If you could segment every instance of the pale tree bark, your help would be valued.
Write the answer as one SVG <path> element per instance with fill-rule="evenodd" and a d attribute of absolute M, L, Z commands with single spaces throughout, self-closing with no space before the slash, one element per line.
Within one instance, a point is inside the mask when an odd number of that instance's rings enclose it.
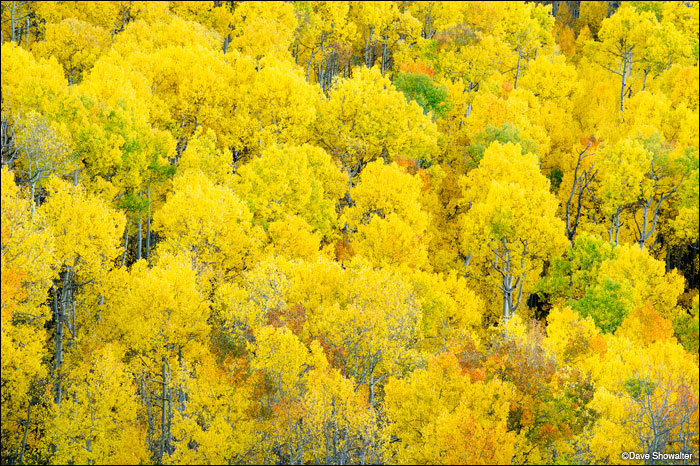
<path fill-rule="evenodd" d="M 147 186 L 147 193 L 148 209 L 146 227 L 146 259 L 150 266 L 150 259 L 151 237 L 151 203 L 150 186 L 150 182 Z"/>
<path fill-rule="evenodd" d="M 609 238 L 609 242 L 614 242 L 616 247 L 619 243 L 620 219 L 620 214 L 635 204 L 630 205 L 628 204 L 618 207 L 615 212 L 616 213 L 612 213 L 610 226 L 608 230 Z"/>
<path fill-rule="evenodd" d="M 519 47 L 518 50 L 518 58 L 516 70 L 516 74 L 513 88 L 517 90 L 517 86 L 520 75 L 521 65 L 522 55 L 522 51 Z"/>
<path fill-rule="evenodd" d="M 20 151 L 17 145 L 16 132 L 17 126 L 15 122 L 20 119 L 21 107 L 16 116 L 12 116 L 13 114 L 9 97 L 5 96 L 7 99 L 6 107 L 2 114 L 2 119 L 0 127 L 0 132 L 1 162 L 2 166 L 7 165 L 10 170 L 12 170 L 14 161 L 20 156 Z"/>
<path fill-rule="evenodd" d="M 654 378 L 638 380 L 633 390 L 628 393 L 628 399 L 632 409 L 628 417 L 621 425 L 636 437 L 640 453 L 650 455 L 644 464 L 658 464 L 658 459 L 653 458 L 652 453 L 684 453 L 691 457 L 695 449 L 698 429 L 698 402 L 692 387 L 675 380 L 662 369 L 654 371 Z M 690 464 L 684 460 L 682 464 Z"/>
<path fill-rule="evenodd" d="M 620 100 L 620 110 L 623 122 L 624 120 L 624 106 L 627 81 L 632 71 L 632 52 L 635 46 L 630 46 L 626 40 L 622 40 L 617 47 L 617 53 L 611 52 L 613 56 L 617 57 L 618 59 L 622 60 L 622 66 L 620 71 L 610 68 L 600 63 L 598 65 L 607 70 L 621 77 Z"/>
<path fill-rule="evenodd" d="M 310 78 L 310 72 L 316 50 L 314 48 L 311 53 L 307 66 L 306 71 L 306 79 L 307 83 L 309 82 Z"/>
<path fill-rule="evenodd" d="M 501 283 L 498 287 L 502 293 L 502 314 L 504 321 L 504 326 L 512 318 L 521 303 L 525 272 L 524 267 L 526 258 L 528 254 L 528 240 L 521 240 L 522 251 L 520 254 L 520 272 L 516 279 L 515 274 L 512 253 L 512 247 L 506 237 L 503 237 L 498 248 L 496 249 L 489 247 L 494 255 L 494 260 L 492 267 L 501 277 Z M 516 290 L 518 298 L 514 300 Z"/>
<path fill-rule="evenodd" d="M 23 464 L 24 453 L 26 448 L 26 444 L 27 436 L 29 428 L 31 421 L 31 411 L 32 403 L 31 400 L 28 404 L 27 413 L 27 419 L 22 421 L 24 425 L 24 431 L 23 438 L 21 446 L 18 464 L 22 465 Z"/>
<path fill-rule="evenodd" d="M 388 68 L 388 37 L 386 34 L 384 37 L 383 51 L 382 56 L 381 74 L 384 75 L 386 72 Z"/>
<path fill-rule="evenodd" d="M 372 53 L 371 40 L 373 31 L 373 27 L 369 27 L 369 30 L 365 46 L 365 64 L 367 67 L 371 67 L 372 61 Z"/>
<path fill-rule="evenodd" d="M 472 253 L 470 253 L 464 257 L 465 271 L 465 278 L 467 277 L 467 273 L 472 257 Z"/>
<path fill-rule="evenodd" d="M 566 217 L 566 233 L 570 243 L 570 248 L 573 248 L 573 240 L 578 227 L 582 210 L 582 199 L 584 194 L 595 177 L 598 171 L 594 169 L 595 162 L 587 169 L 583 170 L 581 166 L 583 160 L 593 154 L 587 153 L 593 143 L 590 140 L 586 147 L 578 154 L 578 158 L 574 173 L 574 179 L 570 194 L 565 207 Z M 572 202 L 576 198 L 576 205 L 574 209 Z M 575 215 L 572 220 L 572 210 L 575 210 Z"/>
<path fill-rule="evenodd" d="M 53 174 L 65 175 L 71 172 L 65 172 L 66 167 L 60 161 L 67 160 L 69 155 L 69 149 L 59 138 L 53 127 L 40 115 L 36 115 L 19 124 L 17 129 L 25 134 L 21 145 L 16 144 L 16 137 L 14 141 L 13 157 L 25 160 L 21 167 L 15 167 L 18 183 L 22 186 L 29 186 L 32 216 L 37 206 L 36 187 L 41 180 Z"/>
<path fill-rule="evenodd" d="M 28 9 L 29 3 L 25 1 L 3 1 L 2 6 L 3 10 L 9 10 L 10 30 L 11 41 L 16 43 L 19 39 L 18 35 L 21 29 L 21 23 L 28 19 L 29 13 Z"/>
<path fill-rule="evenodd" d="M 223 50 L 223 54 L 225 55 L 227 53 L 231 38 L 230 34 L 227 34 L 225 38 L 224 37 Z"/>
<path fill-rule="evenodd" d="M 58 289 L 54 286 L 53 290 L 54 294 L 53 304 L 54 310 L 55 332 L 54 368 L 54 376 L 55 380 L 54 385 L 54 403 L 60 405 L 61 397 L 61 387 L 59 377 L 60 377 L 59 373 L 63 360 L 63 314 L 60 306 L 58 302 Z"/>
<path fill-rule="evenodd" d="M 632 69 L 632 47 L 627 52 L 623 53 L 623 64 L 621 76 L 621 95 L 620 110 L 622 115 L 622 119 L 624 122 L 624 109 L 625 97 L 627 89 L 627 82 L 631 75 Z"/>
<path fill-rule="evenodd" d="M 75 281 L 75 274 L 72 267 L 64 266 L 64 269 L 59 279 L 54 281 L 53 289 L 53 309 L 55 330 L 54 361 L 53 373 L 54 381 L 54 403 L 60 406 L 62 398 L 61 371 L 64 359 L 66 326 L 74 339 L 76 335 L 74 296 L 75 288 L 78 286 Z"/>
<path fill-rule="evenodd" d="M 634 215 L 634 219 L 639 237 L 638 243 L 641 249 L 644 249 L 647 241 L 654 231 L 657 224 L 659 210 L 664 201 L 674 196 L 676 191 L 685 178 L 684 176 L 669 192 L 661 195 L 655 207 L 652 209 L 655 196 L 653 193 L 642 205 L 643 215 L 641 226 Z M 648 222 L 648 217 L 653 211 L 653 217 L 650 225 Z"/>
<path fill-rule="evenodd" d="M 325 59 L 325 34 L 321 40 L 320 47 L 321 55 L 321 59 L 318 68 L 318 74 L 317 81 L 323 91 L 324 87 L 324 79 L 326 66 Z"/>
<path fill-rule="evenodd" d="M 472 109 L 472 105 L 471 98 L 469 103 L 468 101 L 466 112 L 465 110 L 464 118 L 460 119 L 458 128 L 461 129 L 463 125 L 465 120 L 470 116 Z M 473 81 L 468 81 L 468 85 L 467 89 L 464 90 L 464 93 L 468 93 L 475 89 L 475 85 L 471 82 Z M 465 155 L 465 160 L 466 158 L 466 153 Z"/>
<path fill-rule="evenodd" d="M 142 248 L 143 244 L 142 231 L 143 230 L 142 225 L 142 216 L 139 216 L 138 222 L 137 235 L 136 259 L 137 261 L 141 259 L 142 257 Z"/>
<path fill-rule="evenodd" d="M 119 16 L 113 23 L 114 27 L 112 31 L 112 36 L 119 33 L 123 31 L 128 23 L 132 20 L 131 11 L 132 3 L 134 3 L 130 1 L 128 2 L 119 2 L 120 9 Z"/>
<path fill-rule="evenodd" d="M 423 28 L 421 32 L 423 38 L 428 39 L 432 38 L 433 34 L 432 25 L 432 15 L 431 17 L 432 9 L 432 3 L 428 3 L 428 10 L 425 16 L 424 24 Z"/>
<path fill-rule="evenodd" d="M 145 407 L 146 411 L 147 427 L 147 444 L 150 451 L 154 451 L 153 440 L 153 419 L 151 413 L 151 396 L 147 393 L 145 375 L 145 369 L 142 373 L 141 381 L 142 393 L 142 403 Z"/>
<path fill-rule="evenodd" d="M 166 370 L 169 366 L 167 362 L 167 358 L 164 356 L 162 360 L 162 364 L 161 399 L 162 403 L 161 410 L 161 436 L 159 456 L 159 463 L 163 463 L 164 456 L 166 449 L 166 445 L 169 435 L 168 429 L 169 421 L 167 414 L 166 407 L 168 403 L 168 382 Z"/>
<path fill-rule="evenodd" d="M 124 249 L 122 257 L 122 261 L 121 265 L 123 268 L 126 264 L 126 260 L 128 251 L 129 238 L 128 229 L 128 221 L 127 219 L 127 224 L 125 225 L 124 238 Z"/>

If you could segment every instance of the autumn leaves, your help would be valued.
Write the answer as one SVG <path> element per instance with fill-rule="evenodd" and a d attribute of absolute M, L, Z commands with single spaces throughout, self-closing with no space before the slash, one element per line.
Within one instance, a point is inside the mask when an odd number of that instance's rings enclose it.
<path fill-rule="evenodd" d="M 621 452 L 652 445 L 661 452 L 697 451 L 698 231 L 698 130 L 697 3 L 628 3 L 583 2 L 576 20 L 562 3 L 554 16 L 549 6 L 515 2 L 15 2 L 3 4 L 2 88 L 2 462 L 64 463 L 596 463 L 617 461 Z"/>

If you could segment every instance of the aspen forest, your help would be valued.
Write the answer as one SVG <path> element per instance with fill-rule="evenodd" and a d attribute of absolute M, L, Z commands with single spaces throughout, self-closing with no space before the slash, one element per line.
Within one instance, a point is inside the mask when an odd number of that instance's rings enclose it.
<path fill-rule="evenodd" d="M 699 464 L 699 2 L 609 1 L 471 2 L 412 1 L 98 1 L 2 1 L 1 236 L 1 462 L 9 464 Z"/>

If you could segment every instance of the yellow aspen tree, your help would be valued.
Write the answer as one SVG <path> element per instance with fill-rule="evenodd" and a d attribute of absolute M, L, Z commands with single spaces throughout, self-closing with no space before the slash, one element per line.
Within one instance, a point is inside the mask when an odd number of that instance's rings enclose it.
<path fill-rule="evenodd" d="M 483 381 L 470 379 L 469 375 L 464 374 L 455 356 L 449 352 L 434 356 L 429 359 L 427 368 L 414 371 L 409 377 L 402 379 L 392 377 L 387 384 L 385 405 L 389 422 L 388 432 L 397 439 L 387 446 L 389 456 L 395 464 L 428 462 L 440 464 L 508 463 L 513 459 L 516 435 L 508 430 L 509 405 L 512 391 L 508 384 L 499 380 Z"/>
<path fill-rule="evenodd" d="M 633 216 L 635 238 L 640 248 L 653 248 L 656 242 L 651 242 L 659 221 L 659 212 L 664 203 L 672 200 L 692 169 L 693 156 L 691 151 L 671 151 L 669 145 L 660 140 L 658 136 L 653 135 L 649 137 L 627 137 L 601 151 L 599 197 L 602 201 L 602 211 L 610 221 L 608 232 L 608 240 L 619 244 L 621 214 L 626 210 L 632 210 Z"/>
<path fill-rule="evenodd" d="M 468 287 L 467 280 L 453 271 L 446 274 L 435 274 L 427 272 L 417 271 L 408 277 L 420 301 L 422 313 L 423 351 L 432 354 L 460 346 L 466 341 L 479 340 L 478 332 L 481 328 L 484 304 L 481 298 L 472 290 Z"/>
<path fill-rule="evenodd" d="M 349 74 L 352 55 L 352 45 L 355 41 L 356 26 L 349 16 L 351 3 L 347 1 L 314 1 L 305 6 L 299 4 L 295 5 L 296 13 L 299 18 L 299 25 L 295 33 L 295 40 L 292 46 L 292 53 L 295 63 L 304 69 L 307 82 L 315 82 L 327 93 L 335 78 L 341 75 L 346 78 Z"/>
<path fill-rule="evenodd" d="M 101 27 L 92 25 L 90 23 L 73 18 L 66 18 L 58 23 L 51 23 L 46 26 L 45 40 L 34 45 L 33 49 L 37 56 L 44 57 L 55 57 L 63 68 L 69 85 L 80 82 L 85 72 L 91 69 L 95 62 L 108 46 L 109 42 L 109 33 Z"/>
<path fill-rule="evenodd" d="M 624 5 L 611 16 L 603 20 L 598 35 L 600 42 L 591 42 L 588 46 L 594 62 L 606 70 L 619 76 L 621 80 L 619 95 L 619 105 L 621 118 L 624 122 L 625 100 L 630 91 L 629 87 L 632 75 L 635 71 L 634 66 L 643 55 L 643 51 L 646 42 L 650 36 L 656 20 L 650 12 L 638 12 L 630 5 Z"/>
<path fill-rule="evenodd" d="M 265 402 L 269 405 L 272 400 L 278 401 L 285 398 L 298 398 L 303 386 L 302 376 L 308 359 L 308 351 L 302 342 L 286 326 L 278 328 L 271 326 L 254 328 L 254 341 L 249 350 L 254 356 L 251 362 L 251 369 L 264 372 L 272 399 L 268 398 Z"/>
<path fill-rule="evenodd" d="M 604 354 L 607 349 L 604 338 L 596 327 L 594 321 L 590 317 L 582 318 L 578 313 L 568 307 L 555 307 L 549 314 L 547 318 L 547 334 L 542 345 L 555 356 L 558 362 L 574 367 L 585 367 L 582 361 L 600 354 Z"/>
<path fill-rule="evenodd" d="M 361 61 L 367 68 L 371 68 L 378 63 L 382 75 L 389 68 L 387 63 L 389 43 L 393 30 L 404 28 L 404 35 L 410 37 L 418 37 L 419 22 L 408 13 L 403 13 L 399 10 L 398 5 L 392 2 L 374 2 L 351 3 L 349 18 L 354 24 L 357 31 L 355 49 Z"/>
<path fill-rule="evenodd" d="M 630 285 L 631 295 L 635 308 L 643 306 L 647 301 L 651 302 L 655 310 L 659 312 L 664 318 L 674 318 L 678 298 L 682 293 L 684 286 L 684 279 L 674 269 L 667 273 L 663 262 L 653 258 L 646 250 L 642 250 L 636 245 L 621 245 L 614 249 L 614 256 L 600 264 L 598 283 L 608 280 L 617 283 Z"/>
<path fill-rule="evenodd" d="M 554 18 L 551 14 L 551 9 L 544 5 L 536 4 L 525 4 L 518 2 L 504 2 L 499 5 L 498 12 L 500 17 L 498 22 L 499 34 L 508 45 L 517 58 L 513 58 L 515 75 L 513 81 L 513 88 L 517 89 L 522 70 L 527 66 L 529 60 L 536 57 L 540 49 L 553 45 L 552 31 L 554 24 Z"/>
<path fill-rule="evenodd" d="M 221 37 L 216 32 L 197 22 L 180 18 L 163 9 L 157 4 L 150 2 L 143 2 L 140 8 L 144 10 L 144 17 L 131 22 L 126 27 L 123 32 L 115 36 L 112 45 L 112 50 L 125 59 L 141 61 L 145 58 L 143 54 L 150 54 L 157 50 L 172 47 L 185 47 L 190 46 L 196 48 L 202 47 L 214 51 L 218 51 L 221 45 Z"/>
<path fill-rule="evenodd" d="M 2 108 L 4 124 L 12 126 L 24 121 L 25 128 L 35 126 L 31 124 L 33 118 L 26 119 L 23 117 L 34 115 L 40 120 L 46 120 L 53 130 L 64 136 L 69 124 L 71 114 L 76 110 L 76 99 L 69 91 L 67 83 L 60 65 L 54 60 L 41 58 L 37 59 L 28 51 L 11 43 L 4 43 L 2 47 L 2 89 L 3 97 Z M 3 156 L 3 164 L 12 163 L 12 158 Z"/>
<path fill-rule="evenodd" d="M 109 203 L 125 211 L 128 217 L 128 223 L 124 235 L 124 263 L 132 263 L 131 259 L 150 258 L 152 214 L 163 195 L 167 180 L 172 176 L 174 170 L 169 163 L 176 155 L 176 142 L 169 131 L 154 129 L 148 118 L 158 111 L 148 104 L 152 100 L 144 78 L 132 70 L 118 69 L 109 62 L 100 60 L 79 86 L 83 114 L 73 122 L 77 151 L 81 154 L 82 166 L 74 179 L 82 179 L 83 183 L 89 190 L 97 193 Z M 120 88 L 122 92 L 111 92 L 115 85 Z M 131 249 L 129 243 L 131 234 L 135 237 Z M 133 251 L 132 255 L 127 257 L 129 251 Z"/>
<path fill-rule="evenodd" d="M 311 226 L 301 217 L 297 215 L 286 215 L 285 217 L 270 224 L 268 231 L 270 242 L 267 249 L 271 251 L 275 254 L 280 254 L 292 258 L 299 258 L 303 260 L 312 261 L 317 257 L 320 251 L 321 241 L 321 235 L 313 231 Z"/>
<path fill-rule="evenodd" d="M 355 380 L 356 390 L 366 385 L 370 407 L 377 403 L 377 392 L 387 377 L 407 370 L 421 360 L 416 348 L 422 337 L 420 329 L 421 311 L 415 295 L 408 284 L 397 273 L 386 270 L 374 271 L 367 267 L 361 267 L 348 276 L 345 286 L 349 292 L 342 302 L 328 303 L 314 315 L 310 316 L 312 335 L 321 335 L 329 351 L 334 354 L 330 362 Z"/>
<path fill-rule="evenodd" d="M 345 179 L 336 161 L 323 149 L 309 145 L 285 145 L 268 147 L 260 157 L 241 167 L 233 181 L 233 188 L 237 194 L 249 203 L 255 222 L 267 227 L 270 223 L 284 219 L 286 215 L 298 215 L 326 240 L 330 240 L 337 234 L 338 224 L 336 209 L 338 201 L 345 191 Z"/>
<path fill-rule="evenodd" d="M 251 267 L 246 269 L 235 283 L 224 283 L 216 290 L 215 307 L 217 321 L 232 338 L 244 342 L 250 341 L 253 329 L 270 324 L 277 314 L 293 305 L 289 300 L 289 294 L 292 287 L 292 268 L 294 263 L 285 257 L 268 255 Z"/>
<path fill-rule="evenodd" d="M 554 188 L 558 188 L 555 181 L 560 182 L 562 174 L 566 174 L 565 165 L 573 146 L 579 142 L 580 131 L 574 120 L 572 112 L 573 97 L 578 88 L 578 74 L 575 67 L 570 64 L 561 56 L 549 56 L 541 54 L 529 63 L 528 70 L 522 75 L 520 89 L 531 91 L 539 100 L 541 104 L 539 108 L 541 115 L 530 118 L 545 128 L 550 140 L 549 153 L 543 154 L 542 163 L 543 172 L 550 175 L 553 182 Z M 555 173 L 559 173 L 560 177 L 558 181 Z"/>
<path fill-rule="evenodd" d="M 227 276 L 237 273 L 251 263 L 259 247 L 259 236 L 251 223 L 253 217 L 246 204 L 230 188 L 214 185 L 202 172 L 186 172 L 173 181 L 173 192 L 154 216 L 153 231 L 163 236 L 163 240 L 158 246 L 158 254 L 170 253 L 175 254 L 185 251 L 191 252 L 203 265 L 211 267 L 215 273 Z M 196 211 L 191 210 L 193 205 L 197 206 Z"/>
<path fill-rule="evenodd" d="M 320 345 L 317 341 L 313 341 L 310 346 L 314 366 L 307 374 L 307 389 L 302 404 L 302 410 L 308 441 L 308 457 L 313 457 L 324 463 L 343 462 L 381 461 L 384 457 L 383 446 L 388 440 L 378 421 L 378 416 L 375 410 L 370 408 L 366 398 L 361 392 L 354 390 L 354 383 L 335 369 L 329 367 Z"/>
<path fill-rule="evenodd" d="M 486 151 L 479 167 L 471 172 L 464 180 L 464 198 L 470 207 L 462 217 L 461 246 L 464 256 L 473 256 L 475 272 L 487 276 L 489 285 L 502 291 L 502 318 L 505 323 L 512 317 L 522 301 L 526 283 L 534 283 L 541 273 L 544 262 L 556 257 L 563 251 L 566 242 L 562 221 L 556 216 L 557 200 L 549 190 L 549 182 L 540 172 L 535 154 L 522 154 L 520 145 L 493 143 Z"/>
<path fill-rule="evenodd" d="M 313 128 L 317 115 L 317 108 L 320 97 L 320 91 L 305 81 L 300 69 L 288 61 L 274 57 L 265 57 L 255 64 L 245 55 L 234 64 L 233 81 L 238 83 L 233 103 L 240 116 L 233 127 L 239 135 L 240 141 L 232 145 L 234 160 L 242 159 L 244 153 L 259 155 L 268 147 L 277 144 L 303 145 L 313 139 Z"/>
<path fill-rule="evenodd" d="M 297 19 L 294 13 L 294 8 L 291 4 L 284 2 L 269 2 L 254 1 L 241 3 L 234 11 L 231 20 L 233 30 L 231 34 L 230 46 L 251 57 L 257 61 L 266 56 L 273 56 L 286 60 L 290 59 L 289 49 L 293 39 L 294 32 L 297 27 Z"/>
<path fill-rule="evenodd" d="M 438 54 L 433 66 L 436 74 L 436 81 L 446 86 L 448 90 L 448 101 L 451 105 L 444 118 L 437 121 L 438 128 L 447 140 L 440 147 L 444 152 L 443 168 L 451 167 L 457 170 L 465 170 L 468 166 L 464 159 L 465 148 L 470 144 L 471 134 L 467 129 L 474 106 L 474 100 L 479 93 L 493 91 L 495 74 L 498 74 L 498 66 L 509 54 L 508 46 L 500 38 L 465 25 L 448 30 L 436 36 Z"/>
<path fill-rule="evenodd" d="M 56 249 L 54 239 L 44 215 L 39 211 L 32 213 L 32 208 L 24 193 L 17 186 L 12 172 L 3 167 L 1 174 L 2 197 L 1 202 L 2 228 L 1 234 L 2 260 L 0 264 L 1 296 L 1 331 L 2 357 L 1 362 L 3 383 L 2 398 L 2 458 L 11 458 L 18 462 L 38 461 L 40 457 L 39 443 L 41 439 L 34 435 L 28 435 L 30 431 L 37 432 L 41 427 L 42 388 L 46 382 L 49 371 L 43 360 L 49 357 L 48 344 L 43 326 L 51 317 L 51 309 L 44 304 L 56 273 L 54 268 Z"/>
<path fill-rule="evenodd" d="M 124 268 L 113 270 L 106 278 L 106 291 L 101 313 L 98 334 L 101 340 L 110 342 L 118 348 L 120 357 L 127 365 L 138 387 L 146 428 L 147 443 L 153 457 L 162 463 L 174 450 L 173 426 L 174 412 L 178 411 L 182 416 L 187 404 L 186 379 L 181 374 L 189 369 L 190 365 L 206 355 L 206 346 L 210 330 L 207 321 L 209 314 L 209 303 L 206 298 L 191 256 L 182 254 L 177 256 L 163 254 L 151 269 L 144 260 L 136 262 L 128 271 Z"/>
<path fill-rule="evenodd" d="M 214 354 L 206 353 L 191 369 L 178 371 L 173 378 L 177 383 L 182 384 L 182 389 L 187 395 L 187 401 L 182 410 L 173 410 L 172 429 L 174 452 L 167 457 L 172 464 L 199 463 L 210 461 L 217 464 L 249 461 L 255 459 L 255 453 L 259 450 L 257 433 L 260 426 L 252 416 L 256 409 L 257 400 L 253 396 L 253 378 L 245 379 L 243 375 L 247 369 L 246 364 L 239 358 L 227 360 L 226 364 L 221 364 Z"/>
<path fill-rule="evenodd" d="M 365 256 L 377 265 L 393 265 L 404 264 L 416 269 L 427 265 L 426 237 L 428 220 L 427 214 L 421 210 L 420 195 L 422 182 L 419 178 L 403 171 L 394 162 L 387 164 L 380 160 L 368 164 L 360 176 L 360 182 L 348 193 L 355 204 L 344 212 L 348 227 L 357 232 L 350 235 L 355 252 Z"/>
<path fill-rule="evenodd" d="M 110 345 L 94 348 L 95 342 L 86 342 L 86 344 L 80 348 L 80 354 L 73 354 L 71 367 L 65 374 L 64 400 L 52 408 L 46 447 L 51 451 L 53 463 L 60 464 L 70 462 L 111 464 L 109 463 L 132 464 L 148 461 L 150 455 L 147 446 L 145 429 L 139 418 L 140 411 L 135 384 L 125 365 Z"/>
<path fill-rule="evenodd" d="M 169 3 L 169 10 L 180 18 L 189 21 L 197 22 L 219 33 L 223 39 L 222 46 L 223 53 L 227 53 L 231 39 L 230 35 L 233 29 L 234 21 L 233 12 L 236 7 L 236 3 L 226 3 L 222 4 L 212 1 L 174 1 Z"/>
<path fill-rule="evenodd" d="M 511 127 L 517 129 L 517 134 L 522 143 L 523 151 L 537 153 L 541 160 L 546 160 L 550 150 L 551 140 L 544 125 L 542 105 L 539 99 L 530 91 L 523 89 L 508 91 L 505 95 L 486 93 L 481 93 L 474 98 L 474 107 L 464 129 L 478 136 L 470 137 L 472 144 L 479 142 L 478 134 L 486 134 L 495 128 Z M 478 162 L 478 158 L 466 151 L 463 157 L 471 156 L 471 164 L 466 164 L 470 169 Z"/>
<path fill-rule="evenodd" d="M 697 444 L 698 381 L 696 356 L 688 354 L 676 341 L 662 339 L 645 346 L 622 335 L 610 336 L 606 339 L 607 353 L 591 361 L 589 368 L 599 388 L 591 404 L 599 414 L 599 419 L 592 428 L 589 442 L 591 459 L 605 461 L 619 455 L 619 451 L 630 449 L 628 445 L 633 445 L 631 451 L 664 453 L 677 452 L 690 453 Z"/>
<path fill-rule="evenodd" d="M 12 143 L 12 157 L 7 161 L 7 165 L 13 169 L 18 182 L 21 186 L 28 187 L 29 198 L 33 211 L 39 205 L 42 189 L 46 186 L 48 178 L 53 175 L 64 176 L 74 174 L 79 167 L 79 163 L 74 155 L 73 144 L 66 127 L 55 122 L 50 122 L 42 115 L 33 111 L 29 110 L 16 121 L 13 128 L 14 136 Z"/>
<path fill-rule="evenodd" d="M 13 43 L 22 44 L 26 45 L 29 41 L 30 18 L 36 11 L 36 6 L 28 1 L 14 1 L 3 4 L 2 9 L 2 30 L 3 43 L 7 41 Z"/>
<path fill-rule="evenodd" d="M 131 18 L 132 5 L 126 1 L 107 1 L 100 3 L 87 3 L 74 4 L 70 2 L 62 1 L 55 1 L 46 3 L 42 2 L 36 5 L 36 14 L 48 24 L 57 24 L 68 18 L 76 19 L 102 29 L 112 35 L 121 31 Z M 138 4 L 146 2 L 130 2 Z"/>
<path fill-rule="evenodd" d="M 488 352 L 486 360 L 483 364 L 483 376 L 488 380 L 495 378 L 512 384 L 514 389 L 508 417 L 508 428 L 517 435 L 514 462 L 555 462 L 564 446 L 576 436 L 585 432 L 596 419 L 596 412 L 591 406 L 597 389 L 591 376 L 580 369 L 559 363 L 545 349 L 542 333 L 536 320 L 526 327 L 518 322 L 517 318 L 508 322 L 512 329 L 507 336 L 497 337 Z M 475 358 L 477 367 L 479 360 Z"/>
<path fill-rule="evenodd" d="M 457 220 L 461 207 L 461 189 L 458 182 L 459 178 L 459 171 L 448 167 L 444 169 L 443 164 L 434 164 L 420 175 L 423 182 L 423 189 L 421 193 L 421 204 L 428 215 L 428 257 L 431 267 L 437 272 L 448 272 L 453 269 L 462 272 L 464 271 L 464 258 L 460 255 L 459 240 L 459 225 Z"/>
<path fill-rule="evenodd" d="M 56 249 L 56 266 L 57 277 L 52 284 L 51 301 L 52 310 L 54 357 L 53 368 L 54 390 L 54 402 L 60 405 L 62 397 L 62 372 L 65 354 L 78 345 L 81 337 L 92 332 L 99 318 L 100 286 L 106 274 L 112 267 L 120 252 L 120 236 L 124 229 L 125 220 L 123 214 L 112 209 L 100 199 L 87 193 L 84 188 L 53 178 L 48 186 L 49 198 L 40 208 L 55 239 Z M 82 312 L 86 305 L 92 312 Z"/>
<path fill-rule="evenodd" d="M 423 112 L 419 105 L 414 102 L 408 103 L 402 93 L 394 88 L 388 78 L 382 76 L 379 70 L 362 68 L 353 73 L 352 78 L 338 80 L 329 93 L 328 99 L 322 102 L 316 122 L 315 135 L 319 145 L 327 150 L 341 161 L 343 169 L 348 175 L 350 188 L 354 179 L 366 164 L 381 157 L 388 161 L 400 156 L 417 160 L 424 159 L 429 160 L 437 149 L 437 130 L 435 124 Z"/>

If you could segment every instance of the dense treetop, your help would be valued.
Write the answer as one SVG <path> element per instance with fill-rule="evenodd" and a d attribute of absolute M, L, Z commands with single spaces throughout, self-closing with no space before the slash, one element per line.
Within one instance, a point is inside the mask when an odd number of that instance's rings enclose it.
<path fill-rule="evenodd" d="M 623 451 L 650 455 L 650 462 L 698 464 L 699 77 L 698 2 L 288 2 L 2 1 L 1 450 L 2 464 L 157 464 L 644 463 L 643 457 L 625 461 Z"/>

